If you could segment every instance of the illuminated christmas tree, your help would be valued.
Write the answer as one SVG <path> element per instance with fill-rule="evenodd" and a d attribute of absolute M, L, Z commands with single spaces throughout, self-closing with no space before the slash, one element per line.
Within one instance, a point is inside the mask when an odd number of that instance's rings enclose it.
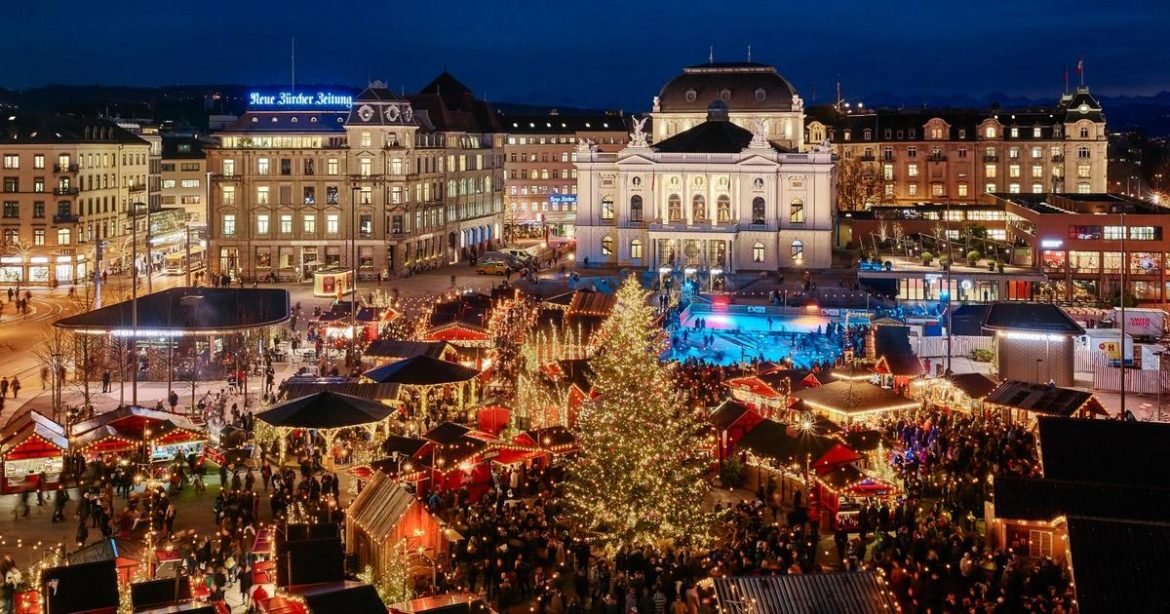
<path fill-rule="evenodd" d="M 670 376 L 670 369 L 659 361 L 665 334 L 653 324 L 654 310 L 645 302 L 646 294 L 632 275 L 618 290 L 614 310 L 598 332 L 601 340 L 599 352 L 589 361 L 595 375 L 594 386 L 601 396 L 583 407 L 575 431 L 581 451 L 569 474 L 566 493 L 572 517 L 593 542 L 611 553 L 622 545 L 705 544 L 710 540 L 711 515 L 701 509 L 710 484 L 704 479 L 701 425 L 683 404 Z"/>

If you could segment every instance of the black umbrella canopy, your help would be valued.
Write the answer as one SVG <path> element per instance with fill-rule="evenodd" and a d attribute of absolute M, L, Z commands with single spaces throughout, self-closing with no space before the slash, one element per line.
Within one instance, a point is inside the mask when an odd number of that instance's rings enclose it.
<path fill-rule="evenodd" d="M 449 384 L 469 381 L 479 374 L 478 370 L 448 361 L 435 358 L 425 355 L 420 355 L 381 366 L 364 373 L 364 377 L 379 383 L 394 383 L 419 386 Z"/>
<path fill-rule="evenodd" d="M 392 413 L 393 409 L 378 402 L 329 391 L 323 391 L 318 393 L 289 400 L 258 414 L 257 418 L 275 427 L 324 429 L 346 428 L 376 423 L 386 419 Z"/>

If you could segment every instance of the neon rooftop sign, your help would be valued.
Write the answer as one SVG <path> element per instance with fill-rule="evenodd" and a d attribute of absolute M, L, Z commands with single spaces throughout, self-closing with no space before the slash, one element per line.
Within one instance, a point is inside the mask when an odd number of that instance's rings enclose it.
<path fill-rule="evenodd" d="M 350 107 L 353 101 L 353 95 L 337 94 L 329 92 L 306 93 L 300 92 L 280 92 L 272 93 L 250 92 L 248 99 L 249 107 L 295 107 L 300 108 L 323 107 Z"/>

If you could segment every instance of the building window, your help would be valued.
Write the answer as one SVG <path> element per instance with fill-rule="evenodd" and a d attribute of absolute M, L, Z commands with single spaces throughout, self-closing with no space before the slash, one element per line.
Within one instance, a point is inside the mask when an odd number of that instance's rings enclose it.
<path fill-rule="evenodd" d="M 269 159 L 265 158 L 259 158 L 257 161 L 257 173 L 260 175 L 269 175 Z"/>
<path fill-rule="evenodd" d="M 235 205 L 235 186 L 221 186 L 222 204 L 228 206 Z"/>
<path fill-rule="evenodd" d="M 370 132 L 361 132 L 359 138 L 360 146 L 365 147 L 370 147 L 372 143 L 372 137 Z"/>
<path fill-rule="evenodd" d="M 602 255 L 608 256 L 613 254 L 613 246 L 614 242 L 613 237 L 607 236 L 602 239 L 601 244 L 601 251 Z"/>
<path fill-rule="evenodd" d="M 944 195 L 944 190 L 945 186 L 941 183 L 931 183 L 931 193 L 933 197 L 940 197 Z"/>
<path fill-rule="evenodd" d="M 1078 147 L 1077 151 L 1077 155 L 1078 159 L 1091 159 L 1091 150 L 1087 147 Z"/>
<path fill-rule="evenodd" d="M 968 197 L 968 183 L 959 183 L 957 187 L 958 192 L 958 196 L 963 197 Z"/>
<path fill-rule="evenodd" d="M 604 196 L 602 199 L 601 208 L 601 218 L 607 220 L 612 220 L 615 216 L 614 205 L 612 197 L 608 196 Z"/>
<path fill-rule="evenodd" d="M 338 186 L 327 186 L 326 190 L 327 200 L 327 204 L 331 204 L 335 205 L 339 203 L 339 190 Z"/>
<path fill-rule="evenodd" d="M 908 196 L 918 196 L 918 184 L 914 183 L 910 183 L 907 187 L 908 191 Z"/>
<path fill-rule="evenodd" d="M 280 176 L 291 176 L 292 161 L 289 159 L 280 159 Z"/>
<path fill-rule="evenodd" d="M 1043 178 L 1043 166 L 1038 164 L 1035 165 L 1032 165 L 1031 170 L 1031 176 L 1034 178 Z"/>
<path fill-rule="evenodd" d="M 643 246 L 641 241 L 637 239 L 633 239 L 630 243 L 630 255 L 631 259 L 641 259 L 643 252 Z"/>
<path fill-rule="evenodd" d="M 3 169 L 19 169 L 19 154 L 4 154 L 3 159 Z"/>
<path fill-rule="evenodd" d="M 1021 168 L 1019 164 L 1009 164 L 1009 177 L 1016 178 L 1021 177 Z"/>
<path fill-rule="evenodd" d="M 269 230 L 269 214 L 257 214 L 257 234 L 268 234 Z"/>
<path fill-rule="evenodd" d="M 985 164 L 985 178 L 995 178 L 997 175 L 997 166 L 994 164 Z"/>
<path fill-rule="evenodd" d="M 1042 148 L 1038 146 L 1031 148 L 1031 157 L 1034 159 L 1040 159 L 1043 154 Z"/>
<path fill-rule="evenodd" d="M 326 234 L 335 235 L 339 233 L 339 214 L 335 213 L 330 213 L 326 215 Z"/>
<path fill-rule="evenodd" d="M 328 159 L 326 162 L 326 175 L 339 175 L 339 159 Z"/>
<path fill-rule="evenodd" d="M 1080 138 L 1089 138 L 1089 128 L 1086 126 L 1082 126 L 1080 129 Z"/>
<path fill-rule="evenodd" d="M 913 146 L 907 147 L 907 157 L 912 158 L 917 158 L 917 147 Z"/>
<path fill-rule="evenodd" d="M 705 202 L 705 198 L 700 194 L 695 194 L 692 199 L 692 221 L 697 222 L 701 220 L 705 220 L 707 215 Z"/>
<path fill-rule="evenodd" d="M 988 193 L 993 193 L 997 191 L 996 184 L 994 183 L 986 183 L 985 186 L 985 192 Z"/>
<path fill-rule="evenodd" d="M 373 235 L 372 218 L 372 214 L 364 213 L 359 216 L 359 232 L 362 237 L 367 238 Z"/>
<path fill-rule="evenodd" d="M 643 198 L 639 195 L 633 195 L 630 200 L 630 216 L 629 214 L 630 221 L 637 222 L 641 222 L 643 218 Z"/>
<path fill-rule="evenodd" d="M 893 181 L 894 177 L 894 165 L 891 163 L 884 163 L 883 166 L 883 180 L 888 181 Z"/>
<path fill-rule="evenodd" d="M 1011 147 L 1013 148 L 1009 148 L 1008 155 L 1009 159 L 1017 159 L 1020 157 L 1020 153 L 1019 148 L 1015 147 Z"/>
<path fill-rule="evenodd" d="M 683 219 L 683 215 L 681 205 L 681 197 L 677 194 L 671 194 L 668 198 L 668 214 L 670 222 L 680 221 Z"/>
<path fill-rule="evenodd" d="M 996 128 L 992 126 L 985 127 L 985 138 L 996 138 L 996 132 L 997 134 Z"/>
<path fill-rule="evenodd" d="M 66 228 L 62 228 L 57 230 L 57 244 L 60 246 L 66 246 L 71 244 L 71 229 Z"/>
<path fill-rule="evenodd" d="M 797 224 L 805 223 L 805 214 L 803 202 L 800 198 L 794 198 L 790 204 L 790 223 Z"/>
<path fill-rule="evenodd" d="M 316 233 L 316 214 L 304 214 L 303 219 L 303 232 L 310 235 Z"/>
<path fill-rule="evenodd" d="M 1091 168 L 1092 168 L 1090 164 L 1078 164 L 1077 169 L 1077 178 L 1091 178 Z"/>
<path fill-rule="evenodd" d="M 791 244 L 791 254 L 794 262 L 799 265 L 803 259 L 803 244 L 801 240 L 794 240 Z"/>
<path fill-rule="evenodd" d="M 1033 183 L 1031 187 L 1032 193 L 1036 194 L 1040 194 L 1044 192 L 1042 183 Z"/>
<path fill-rule="evenodd" d="M 919 172 L 918 166 L 916 163 L 912 163 L 907 165 L 908 177 L 919 177 Z"/>
<path fill-rule="evenodd" d="M 717 199 L 717 219 L 719 223 L 728 223 L 732 221 L 731 204 L 730 196 L 725 195 L 720 195 Z"/>
<path fill-rule="evenodd" d="M 34 163 L 34 169 L 45 169 L 45 156 L 42 154 L 36 154 L 33 161 Z"/>
<path fill-rule="evenodd" d="M 233 214 L 224 214 L 222 218 L 222 228 L 221 228 L 223 236 L 228 237 L 234 237 L 236 233 L 236 216 Z"/>
<path fill-rule="evenodd" d="M 45 229 L 41 228 L 33 229 L 33 245 L 38 246 L 44 246 L 46 238 L 46 233 Z"/>
<path fill-rule="evenodd" d="M 196 179 L 184 179 L 180 181 L 180 187 L 188 189 L 198 189 L 200 186 L 200 180 Z"/>
<path fill-rule="evenodd" d="M 43 219 L 45 216 L 45 205 L 44 201 L 33 201 L 33 219 Z M 92 210 L 92 203 L 91 208 Z"/>
<path fill-rule="evenodd" d="M 291 214 L 280 214 L 280 232 L 283 234 L 291 234 L 293 231 L 293 222 Z"/>
<path fill-rule="evenodd" d="M 764 262 L 765 256 L 765 245 L 761 242 L 757 241 L 753 246 L 752 250 L 753 258 L 753 262 L 760 263 Z"/>
<path fill-rule="evenodd" d="M 1020 193 L 1020 183 L 1009 183 L 1009 193 L 1016 194 Z"/>
<path fill-rule="evenodd" d="M 19 206 L 19 202 L 15 201 L 5 201 L 3 204 L 3 218 L 20 218 Z"/>
<path fill-rule="evenodd" d="M 372 172 L 372 160 L 369 158 L 360 158 L 359 161 L 359 174 L 364 177 L 371 176 Z"/>
<path fill-rule="evenodd" d="M 766 211 L 765 202 L 762 197 L 755 197 L 752 202 L 752 224 L 762 225 L 766 223 Z"/>

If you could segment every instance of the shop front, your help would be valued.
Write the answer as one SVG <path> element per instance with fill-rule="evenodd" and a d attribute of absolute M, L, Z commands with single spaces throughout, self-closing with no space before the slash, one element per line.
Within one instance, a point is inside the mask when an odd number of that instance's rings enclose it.
<path fill-rule="evenodd" d="M 43 256 L 38 255 L 29 257 L 15 256 L 0 257 L 0 283 L 8 285 L 37 285 L 46 286 L 53 283 L 69 285 L 84 280 L 88 271 L 85 255 L 75 257 L 71 255 Z"/>

